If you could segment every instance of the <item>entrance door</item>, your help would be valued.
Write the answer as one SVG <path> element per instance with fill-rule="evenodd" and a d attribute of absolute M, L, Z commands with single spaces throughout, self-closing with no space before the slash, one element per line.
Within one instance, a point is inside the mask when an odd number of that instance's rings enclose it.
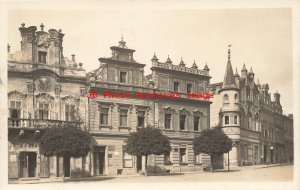
<path fill-rule="evenodd" d="M 36 176 L 36 168 L 37 164 L 36 161 L 37 153 L 33 152 L 21 152 L 20 155 L 20 176 L 21 178 L 34 177 Z"/>
<path fill-rule="evenodd" d="M 137 167 L 136 165 L 137 169 L 137 173 L 138 172 L 142 170 L 142 156 L 137 156 L 137 163 L 136 161 Z"/>
<path fill-rule="evenodd" d="M 94 165 L 94 175 L 101 175 L 105 173 L 105 147 L 96 146 L 95 148 L 94 146 L 94 152 L 93 156 L 94 162 L 93 161 Z"/>
<path fill-rule="evenodd" d="M 66 177 L 70 177 L 70 157 L 64 157 L 63 160 L 64 170 L 65 168 L 64 172 L 64 176 Z"/>
<path fill-rule="evenodd" d="M 264 163 L 268 162 L 267 161 L 267 147 L 268 146 L 264 145 Z"/>
<path fill-rule="evenodd" d="M 271 156 L 271 165 L 273 162 L 273 150 L 272 148 L 270 152 Z"/>
<path fill-rule="evenodd" d="M 57 177 L 70 177 L 70 157 L 57 157 Z"/>
<path fill-rule="evenodd" d="M 37 166 L 36 160 L 36 156 L 37 154 L 33 152 L 29 152 L 31 153 L 28 153 L 28 177 L 35 177 L 36 171 L 36 164 Z"/>
<path fill-rule="evenodd" d="M 99 152 L 99 172 L 100 176 L 102 174 L 104 174 L 105 162 L 105 152 Z"/>

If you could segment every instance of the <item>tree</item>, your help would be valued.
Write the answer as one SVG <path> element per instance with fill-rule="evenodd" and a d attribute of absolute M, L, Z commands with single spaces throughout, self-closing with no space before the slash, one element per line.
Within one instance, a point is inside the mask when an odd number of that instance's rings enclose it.
<path fill-rule="evenodd" d="M 216 128 L 202 131 L 200 135 L 196 137 L 195 137 L 193 142 L 195 154 L 203 153 L 208 154 L 210 155 L 211 163 L 211 173 L 213 170 L 213 155 L 223 153 L 228 153 L 232 148 L 232 140 L 220 129 L 222 128 Z"/>
<path fill-rule="evenodd" d="M 137 132 L 132 132 L 128 138 L 127 141 L 125 148 L 125 152 L 132 155 L 139 156 L 145 156 L 145 166 L 146 164 L 145 172 L 146 177 L 147 175 L 147 163 L 148 155 L 154 154 L 155 155 L 169 154 L 171 150 L 170 142 L 167 136 L 163 135 L 159 129 L 153 127 L 147 126 L 149 127 L 139 129 Z"/>
<path fill-rule="evenodd" d="M 84 157 L 88 155 L 88 154 L 91 149 L 91 145 L 92 139 L 89 133 L 80 129 L 76 127 L 70 126 L 66 126 L 64 127 L 59 127 L 47 128 L 44 133 L 40 140 L 40 153 L 43 155 L 48 157 L 53 156 L 62 157 L 68 159 L 71 157 L 76 158 Z M 63 169 L 65 175 L 65 165 Z"/>

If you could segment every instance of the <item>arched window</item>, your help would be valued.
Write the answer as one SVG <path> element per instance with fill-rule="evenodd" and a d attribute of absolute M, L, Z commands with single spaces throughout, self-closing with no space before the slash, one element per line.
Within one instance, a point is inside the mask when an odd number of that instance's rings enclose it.
<path fill-rule="evenodd" d="M 223 100 L 224 104 L 226 103 L 229 103 L 229 99 L 227 94 L 225 94 L 224 97 L 224 102 Z"/>
<path fill-rule="evenodd" d="M 238 98 L 238 94 L 235 94 L 234 99 L 236 104 L 237 103 L 239 102 Z"/>

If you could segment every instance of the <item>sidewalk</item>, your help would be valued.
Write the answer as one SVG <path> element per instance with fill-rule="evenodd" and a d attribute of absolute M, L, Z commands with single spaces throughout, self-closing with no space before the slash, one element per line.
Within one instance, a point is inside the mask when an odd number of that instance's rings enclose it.
<path fill-rule="evenodd" d="M 62 177 L 56 178 L 45 178 L 25 179 L 11 180 L 10 179 L 9 184 L 29 184 L 50 183 L 57 183 L 68 182 L 99 181 L 104 181 L 116 178 L 123 178 L 140 177 L 144 177 L 144 175 L 139 174 L 135 174 L 133 175 L 129 175 L 109 176 L 104 176 L 106 175 L 100 176 L 83 177 L 79 178 L 65 178 L 64 182 Z M 230 171 L 229 172 L 237 172 L 245 170 L 253 170 L 265 168 L 282 166 L 289 165 L 293 165 L 290 163 L 282 163 L 280 164 L 260 165 L 245 166 L 239 167 L 230 167 Z M 159 176 L 163 177 L 168 176 L 178 176 L 180 175 L 201 173 L 205 174 L 206 173 L 211 173 L 208 171 L 188 171 L 190 172 L 185 172 L 167 173 L 163 174 L 159 173 L 150 173 L 149 176 Z M 220 172 L 228 172 L 226 166 L 224 169 L 215 169 L 214 171 L 215 173 Z"/>

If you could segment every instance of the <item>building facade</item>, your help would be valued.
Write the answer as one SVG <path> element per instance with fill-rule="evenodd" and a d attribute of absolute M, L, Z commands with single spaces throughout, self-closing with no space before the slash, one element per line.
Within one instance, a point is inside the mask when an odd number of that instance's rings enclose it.
<path fill-rule="evenodd" d="M 144 127 L 158 127 L 171 141 L 171 152 L 167 155 L 149 155 L 147 167 L 149 172 L 171 172 L 200 171 L 210 164 L 210 158 L 204 154 L 195 155 L 193 148 L 193 138 L 209 127 L 220 127 L 234 142 L 232 151 L 229 153 L 230 165 L 238 166 L 265 163 L 290 162 L 293 160 L 293 124 L 292 115 L 286 116 L 282 115 L 279 92 L 274 94 L 275 100 L 271 101 L 268 84 L 262 85 L 254 82 L 254 74 L 251 68 L 249 74 L 244 65 L 240 77 L 237 71 L 233 74 L 229 51 L 226 71 L 223 83 L 210 84 L 209 68 L 207 64 L 200 70 L 195 62 L 188 68 L 182 59 L 178 64 L 174 64 L 168 56 L 165 62 L 160 62 L 155 53 L 151 61 L 151 74 L 145 76 L 144 69 L 147 64 L 138 62 L 134 58 L 134 49 L 129 49 L 122 37 L 118 45 L 110 47 L 112 53 L 110 57 L 99 57 L 100 66 L 87 74 L 82 63 L 77 62 L 74 55 L 69 59 L 63 55 L 63 39 L 64 35 L 61 30 L 51 29 L 46 32 L 42 23 L 39 30 L 34 26 L 25 27 L 23 23 L 19 29 L 21 36 L 21 50 L 11 53 L 9 44 L 7 48 L 8 64 L 8 166 L 9 179 L 26 179 L 107 175 L 111 176 L 141 173 L 145 170 L 145 157 L 138 157 L 127 154 L 124 150 L 127 138 L 130 134 Z M 55 126 L 68 126 L 76 126 L 90 132 L 93 138 L 92 150 L 87 157 L 78 159 L 68 158 L 45 157 L 39 153 L 39 141 L 47 128 Z M 214 156 L 213 162 L 220 167 L 227 163 L 227 154 Z M 213 98 L 207 92 L 214 93 Z"/>
<path fill-rule="evenodd" d="M 237 70 L 233 73 L 230 57 L 230 49 L 228 49 L 228 58 L 227 65 L 223 82 L 210 85 L 210 90 L 214 95 L 211 107 L 211 127 L 220 127 L 233 141 L 233 147 L 229 154 L 229 164 L 232 166 L 238 166 L 287 162 L 292 161 L 293 154 L 291 150 L 293 146 L 292 138 L 293 124 L 292 116 L 288 117 L 282 114 L 282 108 L 280 102 L 280 95 L 278 92 L 274 93 L 274 101 L 271 101 L 271 94 L 268 92 L 269 88 L 268 84 L 260 85 L 259 81 L 254 82 L 254 73 L 251 67 L 249 73 L 244 64 L 240 76 Z M 224 153 L 224 157 L 219 160 L 226 167 L 228 163 L 228 155 Z"/>
<path fill-rule="evenodd" d="M 77 63 L 73 54 L 71 60 L 63 56 L 63 39 L 64 35 L 61 30 L 51 29 L 46 32 L 42 23 L 39 32 L 35 26 L 26 27 L 24 23 L 19 29 L 21 35 L 21 50 L 14 53 L 10 53 L 10 47 L 8 44 L 8 86 L 7 84 L 8 95 L 8 171 L 10 179 L 27 178 L 33 178 L 70 176 L 72 170 L 74 175 L 78 169 L 74 163 L 80 160 L 58 158 L 54 157 L 48 158 L 40 154 L 39 149 L 39 140 L 47 127 L 69 125 L 85 128 L 86 114 L 87 104 L 85 95 L 82 91 L 86 83 L 86 72 L 82 67 L 82 63 Z M 66 170 L 63 174 L 63 166 L 66 165 Z"/>
<path fill-rule="evenodd" d="M 207 66 L 202 70 L 198 70 L 197 66 L 195 62 L 192 68 L 186 67 L 182 59 L 178 66 L 173 64 L 169 57 L 166 62 L 159 62 L 155 54 L 152 59 L 152 74 L 145 76 L 144 71 L 145 64 L 140 63 L 134 60 L 133 54 L 135 50 L 131 49 L 126 46 L 126 42 L 122 39 L 117 46 L 111 46 L 112 56 L 108 58 L 100 58 L 100 67 L 88 74 L 89 90 L 97 93 L 97 98 L 89 99 L 89 120 L 91 133 L 95 139 L 94 150 L 90 156 L 92 159 L 92 175 L 99 175 L 103 174 L 110 175 L 131 174 L 141 172 L 145 169 L 145 158 L 132 156 L 125 153 L 123 149 L 130 132 L 136 131 L 140 128 L 148 126 L 156 127 L 161 129 L 163 134 L 167 135 L 170 139 L 172 149 L 169 155 L 149 155 L 147 168 L 149 172 L 170 172 L 202 170 L 201 155 L 194 155 L 192 141 L 193 137 L 209 127 L 209 107 L 211 102 L 208 100 L 188 98 L 188 93 L 204 93 L 208 86 L 210 77 L 208 73 L 209 70 Z M 157 97 L 149 96 L 156 93 Z"/>

